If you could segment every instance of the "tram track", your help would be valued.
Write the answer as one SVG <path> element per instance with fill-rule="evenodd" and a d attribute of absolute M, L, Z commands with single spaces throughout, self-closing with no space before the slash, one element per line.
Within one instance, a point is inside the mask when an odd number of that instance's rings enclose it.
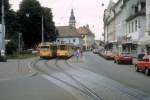
<path fill-rule="evenodd" d="M 94 100 L 103 100 L 94 90 L 89 88 L 83 84 L 75 78 L 70 74 L 68 73 L 64 70 L 62 69 L 64 68 L 60 68 L 62 67 L 58 64 L 58 60 L 57 59 L 55 63 L 56 67 L 57 67 L 65 74 L 73 80 L 86 91 L 89 95 L 87 96 L 90 96 L 94 98 Z M 68 64 L 66 60 L 65 61 L 66 65 L 69 65 L 69 67 L 73 67 L 72 66 Z"/>
<path fill-rule="evenodd" d="M 62 66 L 61 63 L 59 62 L 62 61 L 62 60 L 58 60 L 56 59 L 56 60 L 54 60 L 54 64 L 52 65 L 51 64 L 48 64 L 49 61 L 45 61 L 43 63 L 45 67 L 47 67 L 49 70 L 44 70 L 44 69 L 40 68 L 40 66 L 37 65 L 38 61 L 37 61 L 33 63 L 33 67 L 34 67 L 34 69 L 36 69 L 36 71 L 38 71 L 38 73 L 44 74 L 47 75 L 48 77 L 50 77 L 78 91 L 79 91 L 85 95 L 93 99 L 92 100 L 105 100 L 97 94 L 96 91 L 88 87 L 78 80 L 78 79 L 75 78 L 73 75 L 66 71 Z M 129 98 L 134 98 L 134 100 L 149 100 L 149 96 L 148 99 L 146 97 L 144 97 L 145 95 L 142 95 L 142 94 L 136 94 L 136 93 L 135 94 L 132 94 L 132 92 L 127 90 L 127 91 L 122 88 L 122 86 L 121 87 L 119 86 L 119 87 L 117 87 L 115 86 L 115 87 L 109 87 L 112 86 L 109 82 L 110 86 L 108 86 L 108 88 L 117 90 L 117 91 L 120 91 L 121 94 L 128 96 Z M 76 83 L 78 85 L 77 87 L 76 85 L 72 84 L 69 82 L 60 78 L 60 77 L 58 77 L 50 73 L 49 70 L 53 70 L 58 72 L 60 72 L 66 75 L 68 77 L 75 82 L 74 83 Z M 75 70 L 78 70 L 68 63 L 67 60 L 63 60 L 63 64 L 65 64 L 66 66 L 71 68 Z M 41 61 L 39 60 L 39 61 Z M 133 90 L 134 91 L 134 90 Z M 136 92 L 136 91 L 135 92 Z M 146 98 L 146 99 L 145 99 Z"/>
<path fill-rule="evenodd" d="M 72 79 L 76 84 L 81 85 L 79 86 L 83 88 L 82 89 L 78 87 L 73 85 L 66 81 L 55 76 L 51 74 L 47 71 L 41 68 L 39 67 L 41 66 L 37 66 L 37 63 L 41 60 L 38 60 L 34 62 L 33 61 L 32 65 L 37 72 L 39 74 L 43 74 L 47 75 L 47 76 L 52 78 L 63 83 L 64 84 L 65 84 L 70 87 L 76 89 L 78 91 L 79 91 L 85 95 L 93 99 L 94 100 L 104 100 L 102 98 L 97 95 L 94 91 L 85 86 L 77 80 L 72 77 L 72 76 L 67 73 L 62 69 L 60 67 L 58 64 L 57 60 L 56 59 L 55 65 L 58 69 L 59 68 L 59 70 L 57 69 L 53 69 L 53 70 L 60 71 Z M 48 61 L 44 61 L 45 68 L 46 67 L 48 68 L 52 66 L 48 65 Z"/>
<path fill-rule="evenodd" d="M 139 93 L 139 92 L 136 94 L 137 91 L 133 89 L 132 92 L 134 91 L 135 92 L 135 94 L 132 94 L 131 91 L 129 92 L 128 89 L 125 89 L 125 87 L 123 87 L 120 85 L 119 86 L 114 86 L 112 84 L 109 84 L 113 82 L 107 82 L 108 85 L 113 87 L 110 87 L 110 89 L 114 89 L 121 92 L 120 93 L 125 94 L 126 96 L 135 98 L 136 100 L 150 100 L 150 96 L 146 94 L 146 95 L 142 93 Z M 68 66 L 70 66 L 70 67 L 75 69 L 71 64 L 68 63 L 68 61 L 66 59 L 65 62 Z M 88 70 L 85 68 L 82 67 L 82 69 Z M 108 81 L 111 81 L 111 80 L 108 80 Z M 112 81 L 114 81 L 113 79 Z M 130 90 L 130 89 L 129 90 Z"/>

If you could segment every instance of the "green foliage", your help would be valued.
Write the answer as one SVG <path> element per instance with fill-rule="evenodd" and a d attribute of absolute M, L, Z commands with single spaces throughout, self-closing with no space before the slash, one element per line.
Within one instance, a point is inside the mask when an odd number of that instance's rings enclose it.
<path fill-rule="evenodd" d="M 54 41 L 56 38 L 58 34 L 58 31 L 57 31 L 53 21 L 53 18 L 52 13 L 50 8 L 43 7 L 42 10 L 42 14 L 44 17 L 44 29 L 45 37 L 46 41 Z"/>
<path fill-rule="evenodd" d="M 13 41 L 17 39 L 13 38 L 15 36 L 15 32 L 16 34 L 19 30 L 19 26 L 17 22 L 17 19 L 16 12 L 14 12 L 14 11 L 10 9 L 9 0 L 4 0 L 5 14 L 5 21 L 6 33 L 6 37 L 7 39 L 11 39 L 12 41 L 7 44 L 6 47 L 6 53 L 9 54 L 13 54 L 14 50 L 15 52 L 17 48 L 16 43 L 16 41 Z M 1 10 L 2 3 L 2 0 L 0 0 L 0 24 L 1 22 L 1 18 L 2 14 L 1 12 L 2 8 Z"/>
<path fill-rule="evenodd" d="M 4 5 L 5 9 L 5 13 L 9 12 L 10 7 L 9 2 L 9 0 L 4 0 L 4 3 L 5 7 Z M 2 0 L 0 0 L 0 19 L 2 15 L 1 10 L 2 6 L 1 8 L 2 4 Z M 1 19 L 0 22 L 1 24 Z"/>
<path fill-rule="evenodd" d="M 9 0 L 4 0 L 5 14 L 5 20 L 6 34 L 6 38 L 10 38 L 11 37 L 16 33 L 17 33 L 19 29 L 19 24 L 18 26 L 17 19 L 16 12 L 14 12 L 14 11 L 10 9 Z M 1 18 L 2 15 L 1 12 L 2 0 L 0 0 L 0 17 Z M 1 23 L 1 19 L 0 19 L 0 23 Z"/>
<path fill-rule="evenodd" d="M 54 41 L 56 38 L 58 34 L 58 32 L 55 27 L 53 20 L 52 12 L 50 8 L 47 8 L 41 7 L 40 3 L 36 0 L 23 0 L 20 5 L 20 10 L 19 8 L 18 12 L 14 12 L 14 11 L 10 9 L 9 0 L 4 0 L 5 10 L 5 18 L 6 34 L 6 38 L 10 40 L 11 40 L 11 42 L 7 44 L 6 49 L 8 53 L 12 53 L 17 50 L 18 38 L 18 33 L 21 32 L 22 34 L 23 41 L 25 46 L 25 48 L 31 48 L 38 44 L 40 41 L 41 43 L 41 27 L 42 22 L 41 20 L 43 15 L 44 19 L 44 37 L 46 41 Z M 1 17 L 1 8 L 2 0 L 0 0 L 0 19 Z M 30 16 L 25 16 L 28 14 Z M 1 24 L 1 19 L 0 22 Z"/>
<path fill-rule="evenodd" d="M 32 47 L 41 41 L 41 34 L 40 36 L 41 32 L 41 11 L 42 13 L 41 7 L 38 1 L 34 0 L 23 0 L 20 5 L 20 8 L 18 12 L 19 21 L 21 29 L 22 34 L 23 36 L 23 40 L 25 44 L 26 48 L 28 48 Z M 28 14 L 30 16 L 25 16 Z"/>
<path fill-rule="evenodd" d="M 54 41 L 56 38 L 57 34 L 55 30 L 56 30 L 54 24 L 55 23 L 51 20 L 53 19 L 52 13 L 50 8 L 42 8 L 40 4 L 37 0 L 23 0 L 20 5 L 20 8 L 18 12 L 19 22 L 21 27 L 21 31 L 23 34 L 23 40 L 25 44 L 26 48 L 31 48 L 38 44 L 40 41 L 41 43 L 41 39 L 42 27 L 41 29 L 42 23 L 42 15 L 44 18 L 44 39 L 47 41 Z M 30 16 L 25 16 L 28 14 Z"/>
<path fill-rule="evenodd" d="M 6 46 L 6 54 L 8 55 L 12 55 L 17 51 L 18 43 L 18 36 L 19 35 L 15 34 L 10 38 L 10 42 L 8 42 L 8 44 Z"/>

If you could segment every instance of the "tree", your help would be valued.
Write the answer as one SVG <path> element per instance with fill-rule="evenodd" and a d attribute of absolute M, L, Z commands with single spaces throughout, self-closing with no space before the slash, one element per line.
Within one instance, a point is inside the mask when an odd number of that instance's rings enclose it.
<path fill-rule="evenodd" d="M 5 4 L 4 8 L 5 6 L 4 10 L 5 8 L 5 12 L 6 14 L 9 10 L 10 9 L 9 0 L 4 0 L 4 6 Z M 1 9 L 2 7 L 2 0 L 0 0 L 0 19 L 2 15 Z M 0 22 L 1 24 L 1 19 Z"/>
<path fill-rule="evenodd" d="M 40 3 L 36 0 L 23 0 L 20 5 L 20 8 L 18 12 L 19 21 L 21 29 L 22 34 L 23 36 L 23 40 L 26 48 L 30 48 L 32 47 L 41 41 L 41 19 L 42 9 Z M 26 16 L 27 15 L 29 16 Z"/>
<path fill-rule="evenodd" d="M 14 22 L 16 21 L 15 16 L 16 18 L 15 13 L 15 12 L 10 9 L 9 0 L 4 0 L 4 4 L 5 14 L 5 20 L 6 34 L 6 38 L 9 38 L 10 34 L 11 34 L 14 32 L 14 28 L 13 30 L 14 26 Z M 1 8 L 2 4 L 2 0 L 0 0 L 0 24 L 1 22 L 2 13 Z M 13 28 L 12 29 L 12 27 L 13 27 Z"/>
<path fill-rule="evenodd" d="M 57 31 L 55 26 L 53 20 L 52 12 L 50 8 L 42 7 L 42 15 L 44 16 L 43 20 L 44 18 L 44 29 L 45 37 L 45 41 L 55 41 L 58 34 L 58 31 Z"/>
<path fill-rule="evenodd" d="M 38 44 L 40 41 L 41 43 L 41 39 L 42 27 L 41 29 L 42 23 L 42 17 L 43 15 L 44 23 L 43 21 L 44 25 L 43 24 L 44 28 L 44 39 L 47 41 L 54 41 L 56 38 L 58 32 L 57 31 L 54 24 L 53 19 L 52 13 L 50 8 L 47 8 L 41 7 L 40 3 L 36 0 L 23 0 L 20 5 L 20 8 L 18 12 L 19 22 L 21 26 L 21 31 L 23 34 L 23 40 L 26 47 L 27 48 L 31 48 Z"/>
<path fill-rule="evenodd" d="M 5 17 L 5 24 L 6 34 L 6 38 L 12 40 L 9 42 L 10 43 L 6 45 L 6 52 L 10 52 L 8 53 L 13 52 L 16 50 L 17 46 L 15 46 L 16 44 L 17 43 L 12 41 L 16 39 L 16 38 L 13 37 L 17 34 L 19 27 L 19 26 L 17 22 L 17 19 L 16 12 L 15 12 L 12 10 L 10 8 L 9 0 L 4 0 L 4 5 L 5 15 L 4 19 Z M 2 9 L 1 8 L 2 4 L 2 0 L 0 0 L 0 24 L 1 22 L 2 12 L 1 11 Z"/>

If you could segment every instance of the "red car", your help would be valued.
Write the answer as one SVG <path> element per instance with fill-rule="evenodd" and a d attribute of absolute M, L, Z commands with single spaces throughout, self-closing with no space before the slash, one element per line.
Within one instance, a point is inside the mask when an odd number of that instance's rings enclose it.
<path fill-rule="evenodd" d="M 141 71 L 139 72 L 144 72 L 148 77 L 150 74 L 150 55 L 143 55 L 142 59 L 139 59 L 135 65 L 135 69 L 137 72 Z"/>
<path fill-rule="evenodd" d="M 132 64 L 133 57 L 128 53 L 119 53 L 121 54 L 117 54 L 114 58 L 114 63 L 119 63 L 117 64 L 121 63 L 125 63 Z"/>

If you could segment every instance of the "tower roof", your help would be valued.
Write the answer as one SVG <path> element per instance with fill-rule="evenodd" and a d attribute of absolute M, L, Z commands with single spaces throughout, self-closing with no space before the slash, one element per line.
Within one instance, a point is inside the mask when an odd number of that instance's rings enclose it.
<path fill-rule="evenodd" d="M 74 12 L 72 8 L 71 13 L 70 20 L 75 20 Z"/>
<path fill-rule="evenodd" d="M 76 22 L 73 9 L 71 11 L 71 15 L 69 21 L 69 26 L 71 26 L 75 27 Z"/>

